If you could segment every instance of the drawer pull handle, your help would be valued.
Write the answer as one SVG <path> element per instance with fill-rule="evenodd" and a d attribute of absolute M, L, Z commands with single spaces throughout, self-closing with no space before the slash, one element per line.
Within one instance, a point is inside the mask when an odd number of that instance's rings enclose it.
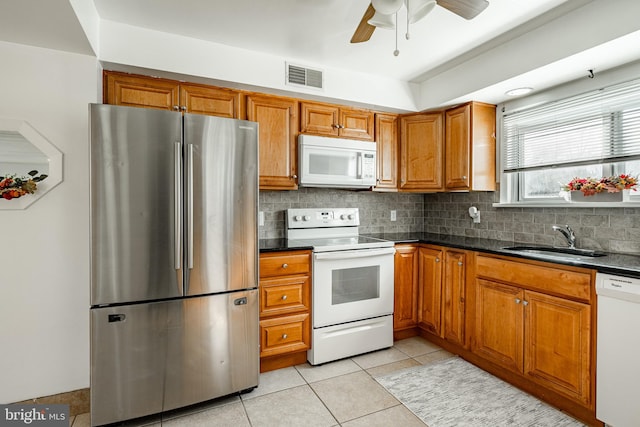
<path fill-rule="evenodd" d="M 286 294 L 281 297 L 281 299 L 284 301 L 288 299 L 286 298 L 288 298 Z"/>
<path fill-rule="evenodd" d="M 285 262 L 282 266 L 283 270 L 284 269 L 288 268 L 288 264 L 286 263 Z"/>
<path fill-rule="evenodd" d="M 288 337 L 288 335 L 287 334 L 283 334 L 282 337 L 282 339 L 287 339 Z"/>

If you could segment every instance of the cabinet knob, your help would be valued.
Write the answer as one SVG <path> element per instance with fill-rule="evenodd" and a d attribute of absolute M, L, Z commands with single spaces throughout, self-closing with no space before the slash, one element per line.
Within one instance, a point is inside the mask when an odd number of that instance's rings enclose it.
<path fill-rule="evenodd" d="M 518 304 L 522 301 L 518 298 L 515 298 L 515 303 Z"/>
<path fill-rule="evenodd" d="M 287 339 L 288 337 L 288 335 L 286 334 L 282 334 L 282 339 Z"/>
<path fill-rule="evenodd" d="M 458 260 L 458 264 L 457 262 L 458 266 L 463 266 L 463 262 L 459 261 Z"/>
<path fill-rule="evenodd" d="M 182 106 L 181 105 L 180 110 L 185 111 L 187 111 L 187 107 L 186 106 Z"/>
<path fill-rule="evenodd" d="M 292 179 L 297 179 L 298 178 L 296 174 L 294 174 L 293 176 L 292 174 Z"/>
<path fill-rule="evenodd" d="M 530 303 L 529 302 L 525 300 L 521 303 L 525 306 L 526 306 Z"/>
<path fill-rule="evenodd" d="M 435 260 L 436 263 L 440 262 L 440 259 L 436 257 Z"/>
<path fill-rule="evenodd" d="M 288 264 L 287 263 L 283 263 L 285 264 L 282 264 L 282 268 L 284 269 L 288 268 Z"/>
<path fill-rule="evenodd" d="M 180 106 L 176 105 L 175 105 L 172 107 L 174 111 L 178 111 L 180 110 Z"/>
<path fill-rule="evenodd" d="M 286 294 L 281 297 L 281 298 L 283 301 L 287 300 L 287 295 Z"/>
<path fill-rule="evenodd" d="M 462 179 L 465 180 L 467 179 L 467 176 L 462 176 Z"/>

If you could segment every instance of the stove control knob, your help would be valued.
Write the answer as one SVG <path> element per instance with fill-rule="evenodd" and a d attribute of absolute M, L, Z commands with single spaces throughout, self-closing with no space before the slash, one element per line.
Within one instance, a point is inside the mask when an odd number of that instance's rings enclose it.
<path fill-rule="evenodd" d="M 303 218 L 299 215 L 295 215 L 297 216 L 294 216 L 294 221 L 299 221 Z"/>
<path fill-rule="evenodd" d="M 341 220 L 345 220 L 347 219 L 347 215 L 345 214 L 341 214 L 340 218 Z"/>
<path fill-rule="evenodd" d="M 355 215 L 351 214 L 349 214 L 348 217 L 348 219 L 353 220 L 355 217 Z"/>
<path fill-rule="evenodd" d="M 303 217 L 304 221 L 308 221 L 312 218 L 310 216 L 306 215 Z"/>

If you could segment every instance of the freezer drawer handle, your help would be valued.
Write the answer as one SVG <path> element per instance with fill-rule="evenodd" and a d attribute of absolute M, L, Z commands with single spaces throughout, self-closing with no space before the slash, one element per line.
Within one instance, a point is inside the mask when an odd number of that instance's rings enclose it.
<path fill-rule="evenodd" d="M 241 297 L 243 298 L 238 298 L 234 300 L 234 305 L 246 305 L 247 303 L 247 298 L 245 297 Z"/>
<path fill-rule="evenodd" d="M 126 315 L 124 314 L 109 314 L 108 317 L 108 321 L 109 323 L 118 322 L 124 321 L 126 319 Z"/>

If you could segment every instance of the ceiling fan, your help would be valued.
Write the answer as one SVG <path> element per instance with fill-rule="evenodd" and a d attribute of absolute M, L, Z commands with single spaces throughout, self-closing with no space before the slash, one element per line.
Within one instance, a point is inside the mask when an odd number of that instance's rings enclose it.
<path fill-rule="evenodd" d="M 486 0 L 394 0 L 372 0 L 362 18 L 351 39 L 351 43 L 359 43 L 368 41 L 372 35 L 376 27 L 387 28 L 395 28 L 393 17 L 404 3 L 408 10 L 408 23 L 412 23 L 416 22 L 430 12 L 436 4 L 468 20 L 473 19 L 485 9 L 490 3 Z"/>

